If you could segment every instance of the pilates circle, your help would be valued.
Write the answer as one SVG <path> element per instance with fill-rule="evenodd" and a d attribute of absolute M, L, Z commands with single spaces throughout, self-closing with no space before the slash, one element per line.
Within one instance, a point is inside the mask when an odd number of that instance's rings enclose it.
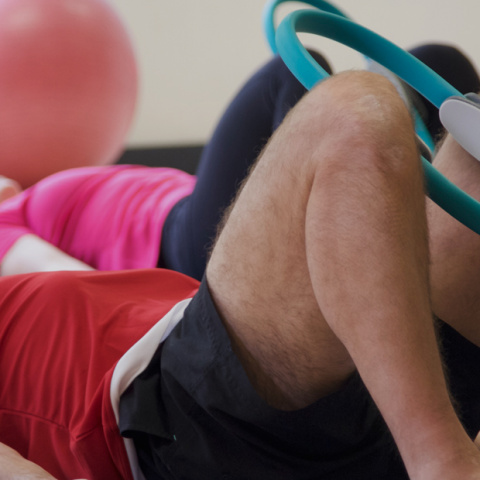
<path fill-rule="evenodd" d="M 263 12 L 263 26 L 265 35 L 268 43 L 274 55 L 278 52 L 275 37 L 276 33 L 274 19 L 274 13 L 279 4 L 291 2 L 291 0 L 271 0 L 266 3 Z M 350 18 L 346 14 L 336 7 L 328 2 L 323 0 L 301 0 L 301 3 L 315 7 L 320 10 L 339 15 L 346 18 Z"/>
<path fill-rule="evenodd" d="M 263 11 L 263 27 L 267 42 L 274 55 L 278 53 L 276 41 L 275 18 L 275 11 L 280 4 L 292 2 L 290 0 L 269 0 L 266 4 Z M 435 144 L 422 118 L 415 108 L 412 108 L 412 113 L 417 134 L 425 145 L 430 151 L 430 156 L 435 148 Z M 322 11 L 338 15 L 347 19 L 351 19 L 348 15 L 338 8 L 325 0 L 301 0 L 301 3 L 308 5 Z M 367 62 L 371 60 L 366 57 Z"/>
<path fill-rule="evenodd" d="M 313 10 L 298 10 L 288 15 L 278 26 L 275 37 L 275 41 L 278 52 L 290 70 L 308 90 L 329 75 L 313 58 L 301 43 L 296 32 L 310 33 L 324 36 L 354 49 L 381 64 L 402 79 L 438 108 L 450 97 L 458 97 L 463 100 L 467 98 L 426 65 L 404 50 L 374 32 L 335 13 Z M 451 182 L 422 157 L 422 162 L 426 178 L 426 186 L 429 197 L 443 209 L 474 232 L 480 234 L 480 203 Z"/>

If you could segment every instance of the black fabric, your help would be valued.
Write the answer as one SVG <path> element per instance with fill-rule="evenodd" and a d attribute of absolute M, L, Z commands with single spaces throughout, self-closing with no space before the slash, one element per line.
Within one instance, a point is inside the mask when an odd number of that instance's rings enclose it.
<path fill-rule="evenodd" d="M 346 479 L 366 480 L 385 479 L 408 479 L 389 432 L 358 375 L 353 375 L 342 389 L 299 411 L 285 412 L 271 408 L 258 397 L 232 350 L 228 336 L 215 309 L 204 280 L 198 293 L 185 312 L 185 316 L 158 351 L 150 364 L 122 396 L 120 404 L 120 427 L 122 434 L 134 440 L 142 469 L 148 479 L 204 480 L 227 479 L 261 480 Z"/>
<path fill-rule="evenodd" d="M 409 52 L 428 66 L 463 94 L 471 92 L 477 93 L 480 89 L 480 79 L 476 70 L 469 58 L 464 53 L 454 46 L 441 44 L 424 44 L 411 49 Z M 421 100 L 426 111 L 426 125 L 432 137 L 435 141 L 439 140 L 443 135 L 444 129 L 441 123 L 437 107 L 432 104 L 421 96 Z"/>
<path fill-rule="evenodd" d="M 258 397 L 232 350 L 228 336 L 215 309 L 204 280 L 197 295 L 187 309 L 183 319 L 156 353 L 150 364 L 122 396 L 120 404 L 120 428 L 123 435 L 133 438 L 146 479 L 207 480 L 225 479 L 252 480 L 354 479 L 359 480 L 408 479 L 405 469 L 382 418 L 358 375 L 354 374 L 342 389 L 299 411 L 285 412 L 272 409 Z M 452 391 L 460 417 L 471 437 L 475 437 L 480 429 L 480 381 L 478 377 L 480 349 L 443 322 L 438 321 L 438 332 Z"/>
<path fill-rule="evenodd" d="M 437 329 L 447 376 L 452 397 L 458 415 L 471 439 L 476 437 L 480 430 L 480 377 L 479 373 L 480 361 L 480 348 L 470 342 L 451 327 L 445 323 L 439 320 Z"/>

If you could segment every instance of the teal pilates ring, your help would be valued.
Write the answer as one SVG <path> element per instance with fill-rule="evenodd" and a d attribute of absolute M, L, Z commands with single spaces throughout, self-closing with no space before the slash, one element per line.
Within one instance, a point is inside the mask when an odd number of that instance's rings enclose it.
<path fill-rule="evenodd" d="M 268 43 L 273 53 L 278 53 L 275 36 L 276 32 L 275 26 L 274 15 L 275 11 L 280 4 L 292 2 L 292 0 L 269 0 L 266 4 L 263 11 L 263 29 Z M 339 15 L 346 18 L 350 18 L 345 13 L 327 1 L 321 0 L 303 0 L 300 2 L 311 6 L 323 11 Z"/>
<path fill-rule="evenodd" d="M 407 83 L 438 108 L 448 97 L 458 97 L 465 98 L 461 93 L 426 65 L 404 50 L 374 32 L 335 13 L 313 10 L 298 10 L 286 16 L 277 28 L 275 42 L 278 52 L 288 67 L 303 85 L 309 90 L 329 74 L 317 63 L 300 42 L 297 32 L 310 33 L 326 37 L 350 47 L 381 64 Z M 438 172 L 426 159 L 421 158 L 425 173 L 427 192 L 431 199 L 447 212 L 473 231 L 480 234 L 480 203 L 468 195 Z"/>
<path fill-rule="evenodd" d="M 270 48 L 274 54 L 278 53 L 276 41 L 275 16 L 275 12 L 278 6 L 283 3 L 291 3 L 291 0 L 269 0 L 266 4 L 263 11 L 263 27 L 265 36 Z M 432 153 L 435 148 L 435 144 L 423 120 L 417 111 L 414 108 L 412 112 L 414 120 L 416 133 L 420 137 Z M 301 3 L 305 4 L 325 12 L 335 14 L 347 19 L 351 19 L 348 15 L 331 3 L 324 0 L 301 0 Z"/>

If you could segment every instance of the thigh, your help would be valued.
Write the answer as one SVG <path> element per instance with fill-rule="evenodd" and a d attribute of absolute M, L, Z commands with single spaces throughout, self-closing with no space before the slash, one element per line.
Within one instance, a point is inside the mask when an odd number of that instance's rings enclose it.
<path fill-rule="evenodd" d="M 403 253 L 399 243 L 417 246 L 417 242 L 407 243 L 413 229 L 423 230 L 423 183 L 410 119 L 404 105 L 389 82 L 382 77 L 365 72 L 349 72 L 323 82 L 303 99 L 274 135 L 240 193 L 219 236 L 207 268 L 207 277 L 213 296 L 240 353 L 257 385 L 278 395 L 276 387 L 283 386 L 283 392 L 306 393 L 297 407 L 335 390 L 355 368 L 345 347 L 330 327 L 338 317 L 345 321 L 362 314 L 367 318 L 374 314 L 364 310 L 389 306 L 390 289 L 398 275 L 409 276 L 402 255 L 391 255 L 388 262 L 382 260 L 393 251 Z M 374 302 L 365 301 L 363 288 L 378 288 L 378 277 L 388 278 L 390 287 L 379 288 L 387 301 L 376 298 Z M 423 236 L 418 243 L 418 258 L 423 258 L 426 242 Z M 366 249 L 366 238 L 376 246 Z"/>
<path fill-rule="evenodd" d="M 319 365 L 326 365 L 328 359 L 334 359 L 335 364 L 352 372 L 353 367 L 348 365 L 348 355 L 327 324 L 315 298 L 308 267 L 306 252 L 306 215 L 313 172 L 314 148 L 307 139 L 313 134 L 320 144 L 325 133 L 319 125 L 315 128 L 302 119 L 303 113 L 311 108 L 309 95 L 297 105 L 295 114 L 288 117 L 272 137 L 225 218 L 225 224 L 219 235 L 207 268 L 207 278 L 214 298 L 237 348 L 245 367 L 267 401 L 274 403 L 281 396 L 276 385 L 286 381 L 291 392 L 302 392 L 301 381 L 295 377 L 299 369 L 304 376 L 314 379 Z M 338 370 L 325 368 L 325 384 L 336 383 Z M 316 351 L 322 359 L 308 358 L 311 351 Z M 326 117 L 318 123 L 327 127 L 328 121 Z M 327 111 L 319 108 L 319 117 Z"/>
<path fill-rule="evenodd" d="M 451 325 L 470 340 L 480 346 L 480 298 L 478 285 L 480 284 L 480 236 L 466 227 L 429 200 L 428 212 L 431 263 L 430 270 L 433 310 L 438 317 Z M 434 159 L 434 166 L 450 180 L 476 199 L 480 199 L 480 163 L 463 150 L 449 135 Z"/>

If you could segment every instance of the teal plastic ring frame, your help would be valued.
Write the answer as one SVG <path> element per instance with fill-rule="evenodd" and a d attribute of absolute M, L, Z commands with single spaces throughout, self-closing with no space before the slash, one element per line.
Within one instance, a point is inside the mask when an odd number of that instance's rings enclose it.
<path fill-rule="evenodd" d="M 367 56 L 390 70 L 438 108 L 448 98 L 454 96 L 464 97 L 461 93 L 423 63 L 401 48 L 372 31 L 348 19 L 342 14 L 308 9 L 310 10 L 298 10 L 288 15 L 277 28 L 275 36 L 275 45 L 278 52 L 290 70 L 308 90 L 328 76 L 327 72 L 316 62 L 299 40 L 297 33 L 308 33 L 323 36 L 345 45 Z M 435 203 L 470 229 L 480 234 L 480 203 L 451 182 L 422 157 L 422 162 L 426 178 L 426 186 L 428 194 Z"/>
<path fill-rule="evenodd" d="M 278 7 L 283 3 L 291 3 L 291 0 L 269 0 L 264 7 L 263 16 L 263 20 L 264 32 L 268 43 L 274 55 L 278 53 L 276 42 L 275 13 Z M 413 108 L 412 113 L 415 125 L 415 129 L 417 134 L 429 150 L 431 155 L 435 148 L 435 143 L 430 134 L 420 114 Z M 335 14 L 351 20 L 348 15 L 332 4 L 325 0 L 301 0 L 301 3 L 308 5 L 322 11 Z M 366 57 L 367 61 L 372 60 Z"/>

